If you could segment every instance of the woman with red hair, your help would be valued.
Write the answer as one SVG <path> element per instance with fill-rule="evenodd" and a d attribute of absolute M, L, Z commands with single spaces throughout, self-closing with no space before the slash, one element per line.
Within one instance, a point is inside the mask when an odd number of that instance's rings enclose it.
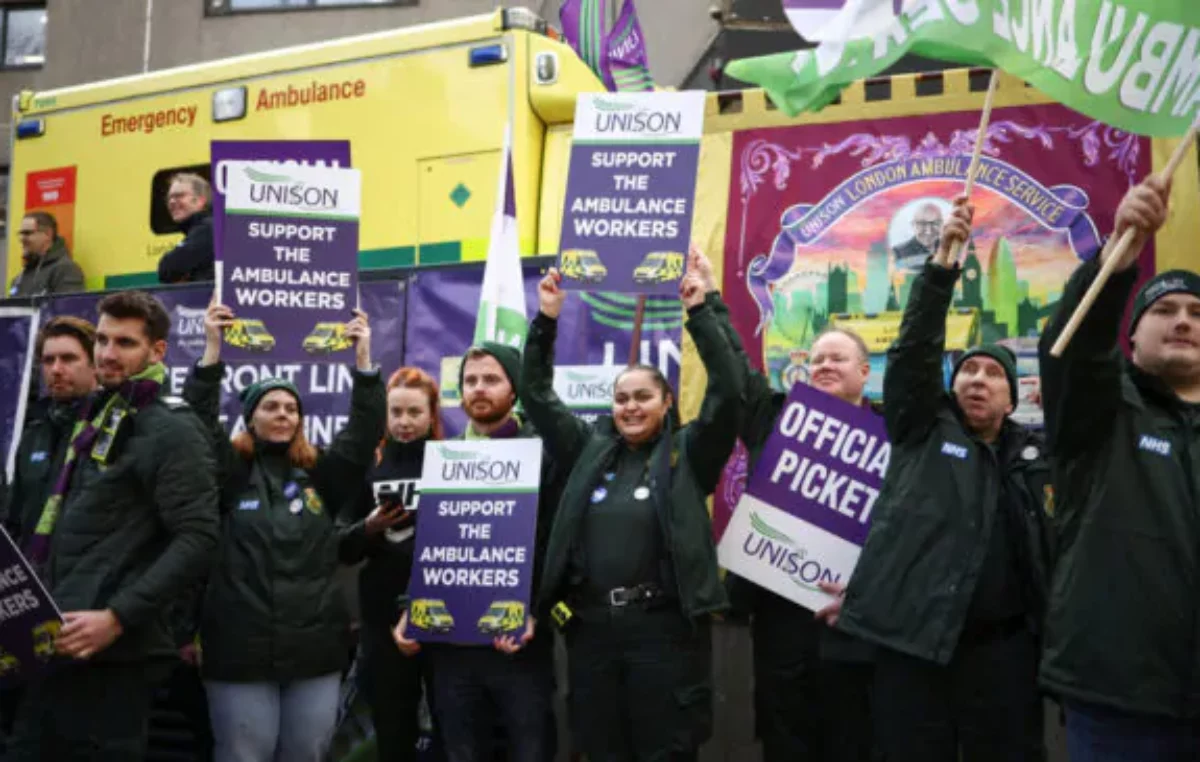
<path fill-rule="evenodd" d="M 360 686 L 372 710 L 377 740 L 377 757 L 380 762 L 415 761 L 418 732 L 417 714 L 422 688 L 423 656 L 408 656 L 397 649 L 390 633 L 402 614 L 399 600 L 408 587 L 414 551 L 415 516 L 426 441 L 443 438 L 439 404 L 439 387 L 432 377 L 418 368 L 406 367 L 397 370 L 387 382 L 387 433 L 377 451 L 376 461 L 354 503 L 343 512 L 344 519 L 354 523 L 344 530 L 339 552 L 342 563 L 351 565 L 366 561 L 359 574 L 359 595 L 362 623 L 360 634 L 362 661 L 359 672 Z"/>

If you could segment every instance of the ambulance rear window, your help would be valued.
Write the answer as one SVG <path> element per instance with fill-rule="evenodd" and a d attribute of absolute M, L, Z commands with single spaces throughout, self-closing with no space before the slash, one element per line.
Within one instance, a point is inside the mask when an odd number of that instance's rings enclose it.
<path fill-rule="evenodd" d="M 163 169 L 155 173 L 152 179 L 152 184 L 150 196 L 150 227 L 155 234 L 161 235 L 170 234 L 178 232 L 178 227 L 172 219 L 167 208 L 167 195 L 171 179 L 176 175 L 182 173 L 193 173 L 211 181 L 210 164 L 200 164 L 174 167 Z"/>

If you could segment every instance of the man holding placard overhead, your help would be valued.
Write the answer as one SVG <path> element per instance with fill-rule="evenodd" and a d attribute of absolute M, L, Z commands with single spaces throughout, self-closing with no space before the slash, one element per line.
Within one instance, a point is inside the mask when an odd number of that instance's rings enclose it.
<path fill-rule="evenodd" d="M 1113 242 L 1133 228 L 1135 237 L 1059 359 L 1050 351 L 1083 296 L 1113 252 L 1111 242 L 1098 259 L 1082 264 L 1068 281 L 1059 310 L 1041 339 L 1041 367 L 1047 430 L 1054 457 L 1055 517 L 1061 549 L 1050 598 L 1041 676 L 1043 685 L 1064 699 L 1071 760 L 1191 760 L 1200 757 L 1200 651 L 1197 647 L 1200 513 L 1200 274 L 1182 270 L 1159 273 L 1134 295 L 1128 328 L 1133 362 L 1124 362 L 1118 348 L 1122 317 L 1138 276 L 1136 262 L 1143 247 L 1166 221 L 1170 185 L 1155 177 L 1131 189 L 1116 213 Z"/>
<path fill-rule="evenodd" d="M 961 197 L 944 229 L 939 249 L 913 283 L 897 341 L 891 346 L 884 384 L 884 416 L 892 449 L 890 466 L 874 511 L 871 529 L 840 613 L 839 628 L 878 646 L 874 710 L 879 746 L 889 762 L 939 762 L 1041 759 L 1041 704 L 1036 685 L 1037 637 L 1047 556 L 1042 528 L 1042 498 L 1048 475 L 1040 439 L 1009 419 L 1017 400 L 1015 361 L 1008 349 L 988 344 L 968 351 L 954 364 L 949 395 L 943 386 L 946 321 L 960 270 L 951 253 L 969 237 L 973 208 Z"/>

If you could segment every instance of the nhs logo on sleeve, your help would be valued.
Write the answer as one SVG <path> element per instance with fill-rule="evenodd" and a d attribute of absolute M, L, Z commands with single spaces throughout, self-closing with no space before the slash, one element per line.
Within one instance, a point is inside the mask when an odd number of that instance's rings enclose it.
<path fill-rule="evenodd" d="M 966 447 L 949 442 L 944 442 L 941 449 L 941 453 L 965 461 L 968 457 L 968 450 Z"/>
<path fill-rule="evenodd" d="M 46 462 L 48 455 L 48 451 L 35 451 L 30 454 L 29 461 L 32 463 L 37 463 Z"/>
<path fill-rule="evenodd" d="M 1157 454 L 1163 456 L 1170 456 L 1171 452 L 1171 443 L 1165 439 L 1158 438 L 1148 435 L 1141 435 L 1138 445 L 1139 449 Z"/>
<path fill-rule="evenodd" d="M 257 510 L 259 507 L 260 501 L 257 499 L 244 499 L 239 502 L 238 510 L 246 511 Z"/>

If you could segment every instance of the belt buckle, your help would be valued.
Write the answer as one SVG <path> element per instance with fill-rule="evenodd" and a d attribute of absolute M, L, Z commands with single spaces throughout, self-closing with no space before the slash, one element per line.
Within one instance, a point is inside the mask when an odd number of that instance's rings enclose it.
<path fill-rule="evenodd" d="M 608 594 L 610 607 L 614 607 L 614 608 L 627 606 L 629 602 L 627 599 L 618 599 L 617 595 L 627 593 L 629 589 L 622 587 L 611 589 Z"/>

